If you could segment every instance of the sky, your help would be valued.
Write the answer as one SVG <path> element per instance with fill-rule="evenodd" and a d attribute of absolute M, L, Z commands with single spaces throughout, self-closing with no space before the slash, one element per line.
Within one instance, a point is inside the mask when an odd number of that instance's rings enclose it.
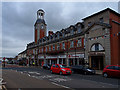
<path fill-rule="evenodd" d="M 59 31 L 62 29 L 63 29 L 82 21 L 82 19 L 104 9 L 109 7 L 117 12 L 118 12 L 118 2 L 2 2 L 2 42 L 2 50 L 0 47 L 1 53 L 0 51 L 0 55 L 2 55 L 2 57 L 15 57 L 19 53 L 26 49 L 27 44 L 34 41 L 34 25 L 37 18 L 37 10 L 42 9 L 45 11 L 45 16 L 44 18 L 47 25 L 47 33 L 49 30 L 53 30 L 54 32 Z"/>

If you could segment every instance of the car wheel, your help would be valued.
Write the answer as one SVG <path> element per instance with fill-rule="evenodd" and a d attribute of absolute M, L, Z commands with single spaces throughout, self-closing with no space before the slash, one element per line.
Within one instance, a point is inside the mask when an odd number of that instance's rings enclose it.
<path fill-rule="evenodd" d="M 61 70 L 59 73 L 61 76 L 63 74 Z"/>
<path fill-rule="evenodd" d="M 50 70 L 51 74 L 53 74 L 52 70 Z"/>
<path fill-rule="evenodd" d="M 87 73 L 88 72 L 84 72 L 85 76 Z"/>
<path fill-rule="evenodd" d="M 107 75 L 109 74 L 105 73 L 102 75 L 107 78 L 109 76 Z"/>

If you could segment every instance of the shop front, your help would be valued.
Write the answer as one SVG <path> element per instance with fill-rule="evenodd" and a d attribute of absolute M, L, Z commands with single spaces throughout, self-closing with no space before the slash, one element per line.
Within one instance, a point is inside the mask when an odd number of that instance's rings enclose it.
<path fill-rule="evenodd" d="M 85 61 L 84 63 L 84 54 L 82 53 L 77 53 L 75 54 L 69 54 L 68 56 L 69 62 L 69 66 L 76 65 L 84 65 Z"/>
<path fill-rule="evenodd" d="M 89 55 L 89 66 L 94 69 L 99 70 L 103 70 L 104 66 L 105 59 L 104 61 L 105 57 L 105 52 L 90 52 Z"/>

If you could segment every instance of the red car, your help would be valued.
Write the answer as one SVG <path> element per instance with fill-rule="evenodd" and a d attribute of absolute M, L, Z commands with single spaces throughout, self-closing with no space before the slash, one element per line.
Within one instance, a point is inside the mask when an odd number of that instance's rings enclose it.
<path fill-rule="evenodd" d="M 66 65 L 60 64 L 56 64 L 52 65 L 50 70 L 52 74 L 53 73 L 59 73 L 60 75 L 65 74 L 71 74 L 72 73 L 71 69 L 66 67 Z"/>
<path fill-rule="evenodd" d="M 116 65 L 108 65 L 104 68 L 103 72 L 103 76 L 106 77 L 120 77 L 120 66 Z"/>

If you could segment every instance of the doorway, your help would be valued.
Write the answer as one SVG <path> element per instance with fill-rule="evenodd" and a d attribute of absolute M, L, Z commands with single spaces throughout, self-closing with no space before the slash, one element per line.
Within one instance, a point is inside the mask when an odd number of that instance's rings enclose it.
<path fill-rule="evenodd" d="M 103 70 L 104 66 L 104 57 L 102 56 L 91 56 L 91 68 L 98 70 Z"/>

